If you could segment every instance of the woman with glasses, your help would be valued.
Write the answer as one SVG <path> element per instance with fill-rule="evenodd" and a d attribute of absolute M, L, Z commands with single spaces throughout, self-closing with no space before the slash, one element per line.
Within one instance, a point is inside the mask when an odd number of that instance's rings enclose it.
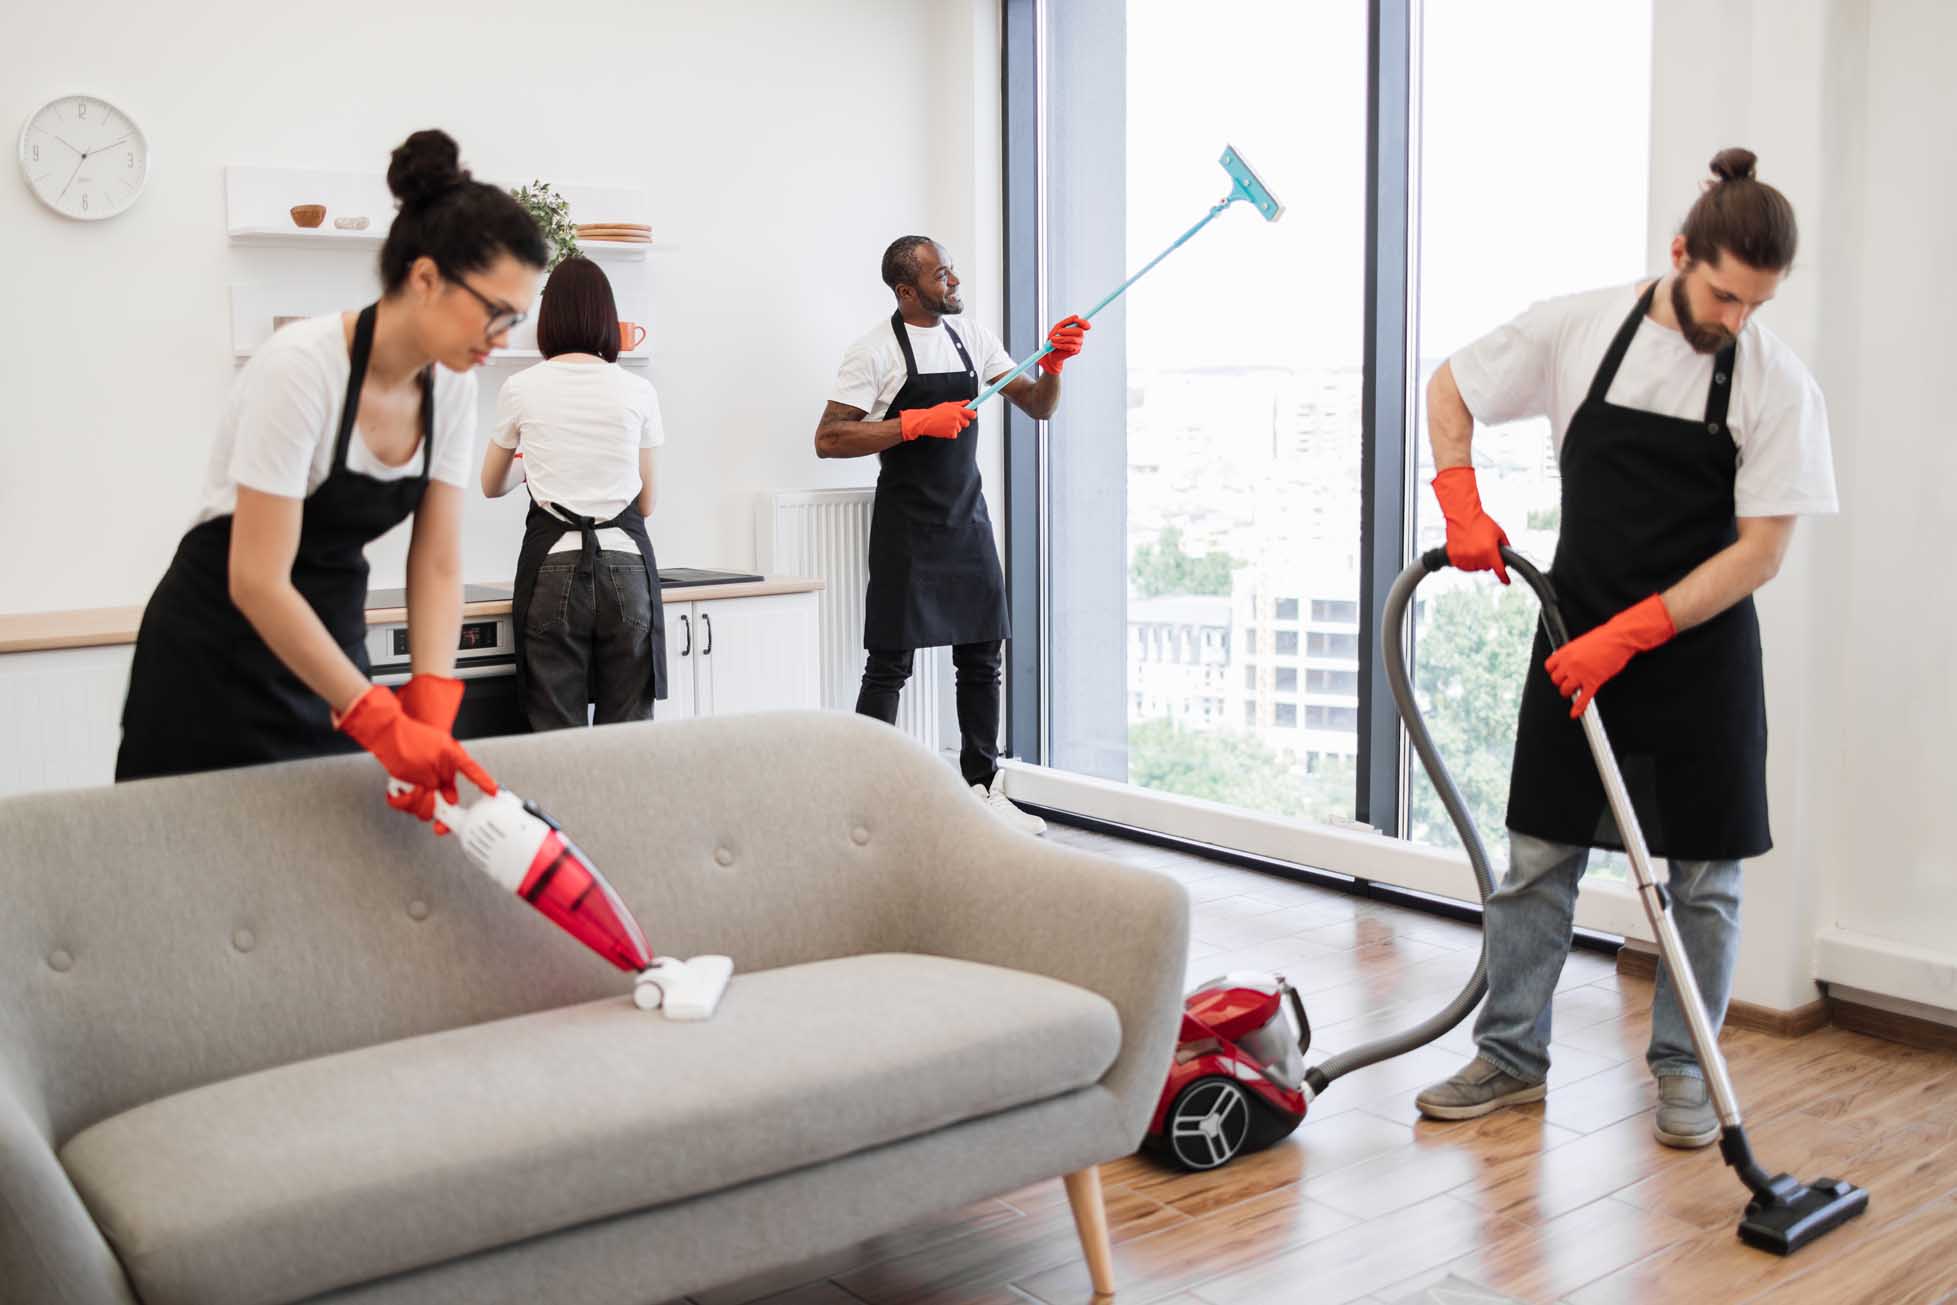
<path fill-rule="evenodd" d="M 540 301 L 537 340 L 545 361 L 510 378 L 498 393 L 497 415 L 481 474 L 484 493 L 498 498 L 525 482 L 532 501 L 517 565 L 513 607 L 520 693 L 532 730 L 651 719 L 656 698 L 665 696 L 664 628 L 657 568 L 645 521 L 655 502 L 654 452 L 665 438 L 658 399 L 650 382 L 617 366 L 622 332 L 611 284 L 597 264 L 577 257 L 553 270 Z"/>
<path fill-rule="evenodd" d="M 452 737 L 463 686 L 452 675 L 461 615 L 460 524 L 474 441 L 477 367 L 499 346 L 531 300 L 548 251 L 533 220 L 509 195 L 460 169 L 456 142 L 440 131 L 421 131 L 393 152 L 387 180 L 399 206 L 380 255 L 382 298 L 365 308 L 298 322 L 276 332 L 239 373 L 220 421 L 195 518 L 142 616 L 124 712 L 117 780 L 228 768 L 365 748 L 411 789 L 389 801 L 430 819 L 436 790 L 453 798 L 458 771 L 491 792 L 495 786 Z M 406 578 L 413 677 L 398 695 L 369 681 L 365 647 L 366 545 L 412 516 Z"/>

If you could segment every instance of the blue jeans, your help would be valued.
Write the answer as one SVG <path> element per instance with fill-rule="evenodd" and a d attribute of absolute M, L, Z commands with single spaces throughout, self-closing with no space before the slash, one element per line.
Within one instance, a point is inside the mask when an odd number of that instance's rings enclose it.
<path fill-rule="evenodd" d="M 1552 997 L 1571 942 L 1578 883 L 1589 859 L 1589 849 L 1550 842 L 1510 830 L 1510 869 L 1485 906 L 1484 930 L 1490 993 L 1474 1028 L 1480 1055 L 1507 1073 L 1534 1082 L 1545 1078 L 1548 1068 Z M 1723 1022 L 1738 952 L 1740 861 L 1669 861 L 1672 915 L 1715 1033 Z M 1647 1061 L 1653 1074 L 1703 1077 L 1692 1046 L 1689 1030 L 1667 971 L 1659 964 Z"/>

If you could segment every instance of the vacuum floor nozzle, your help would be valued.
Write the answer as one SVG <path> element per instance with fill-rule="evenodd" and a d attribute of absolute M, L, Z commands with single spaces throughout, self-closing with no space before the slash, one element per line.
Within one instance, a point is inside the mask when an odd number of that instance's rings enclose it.
<path fill-rule="evenodd" d="M 1825 1177 L 1804 1185 L 1784 1174 L 1774 1180 L 1772 1196 L 1756 1197 L 1747 1207 L 1738 1229 L 1741 1240 L 1750 1246 L 1786 1256 L 1867 1210 L 1869 1192 L 1846 1181 Z"/>

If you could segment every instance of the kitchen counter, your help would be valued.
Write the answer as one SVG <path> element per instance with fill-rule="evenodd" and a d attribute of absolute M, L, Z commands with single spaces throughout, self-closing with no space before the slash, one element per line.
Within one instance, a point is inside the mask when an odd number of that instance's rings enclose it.
<path fill-rule="evenodd" d="M 136 606 L 0 615 L 0 654 L 129 644 L 134 643 L 143 608 Z M 770 577 L 758 582 L 689 586 L 662 590 L 665 603 L 683 603 L 811 592 L 824 588 L 822 579 L 795 577 Z M 511 610 L 510 598 L 464 603 L 464 618 L 505 615 Z M 366 613 L 370 625 L 406 619 L 404 607 L 372 608 Z"/>

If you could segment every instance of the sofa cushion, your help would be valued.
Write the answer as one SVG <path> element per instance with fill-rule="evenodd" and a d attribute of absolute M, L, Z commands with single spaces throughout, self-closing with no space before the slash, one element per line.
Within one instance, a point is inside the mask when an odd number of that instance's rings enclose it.
<path fill-rule="evenodd" d="M 240 1305 L 292 1299 L 829 1160 L 1089 1086 L 1114 1062 L 1121 1036 L 1116 1010 L 1101 996 L 1047 977 L 939 957 L 906 954 L 854 957 L 735 977 L 714 1020 L 688 1025 L 636 1010 L 628 996 L 394 1042 L 256 1073 L 151 1102 L 88 1128 L 62 1147 L 61 1160 L 148 1305 Z"/>

